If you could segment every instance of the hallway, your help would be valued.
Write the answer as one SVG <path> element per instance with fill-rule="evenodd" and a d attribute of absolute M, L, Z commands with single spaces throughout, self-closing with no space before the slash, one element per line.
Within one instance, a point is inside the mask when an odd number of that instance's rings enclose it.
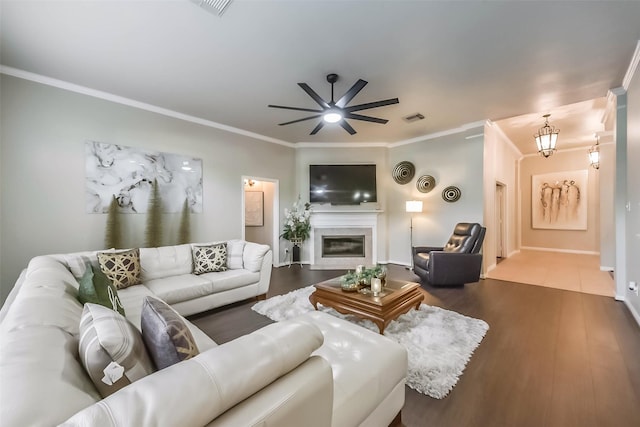
<path fill-rule="evenodd" d="M 548 287 L 610 297 L 614 296 L 615 283 L 610 273 L 605 271 L 599 271 L 599 255 L 589 255 L 529 250 L 523 250 L 502 261 L 492 270 L 487 274 L 488 278 Z"/>

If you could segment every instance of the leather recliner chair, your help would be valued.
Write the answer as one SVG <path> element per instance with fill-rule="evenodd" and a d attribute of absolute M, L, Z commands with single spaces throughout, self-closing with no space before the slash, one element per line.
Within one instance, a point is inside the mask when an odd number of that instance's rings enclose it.
<path fill-rule="evenodd" d="M 412 248 L 414 266 L 413 270 L 422 280 L 431 285 L 442 286 L 458 286 L 479 281 L 482 259 L 480 252 L 486 231 L 486 228 L 477 223 L 458 223 L 445 247 L 435 247 L 417 246 Z"/>

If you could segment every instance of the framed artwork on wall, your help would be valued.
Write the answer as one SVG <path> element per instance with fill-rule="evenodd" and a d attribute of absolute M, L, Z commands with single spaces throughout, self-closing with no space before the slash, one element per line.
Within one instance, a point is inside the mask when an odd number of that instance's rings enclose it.
<path fill-rule="evenodd" d="M 157 182 L 163 213 L 180 213 L 186 200 L 191 213 L 202 213 L 203 195 L 202 160 L 183 155 L 167 153 L 94 141 L 85 141 L 85 173 L 86 213 L 106 213 L 113 197 L 117 200 L 119 213 L 146 213 L 154 181 Z"/>
<path fill-rule="evenodd" d="M 536 175 L 532 175 L 532 228 L 536 229 L 587 230 L 587 198 L 588 170 L 577 170 Z"/>
<path fill-rule="evenodd" d="M 264 226 L 264 193 L 261 191 L 245 191 L 245 226 L 259 227 Z"/>

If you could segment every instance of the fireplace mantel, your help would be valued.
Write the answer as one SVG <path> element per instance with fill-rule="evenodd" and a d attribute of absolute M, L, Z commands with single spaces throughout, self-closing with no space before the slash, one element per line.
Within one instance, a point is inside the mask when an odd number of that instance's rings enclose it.
<path fill-rule="evenodd" d="M 373 265 L 377 263 L 377 229 L 378 215 L 384 211 L 380 210 L 354 210 L 344 209 L 320 210 L 314 209 L 310 219 L 311 228 L 310 237 L 310 261 L 312 265 L 316 264 L 317 258 L 316 249 L 316 234 L 320 234 L 322 229 L 366 229 L 370 230 L 371 236 L 370 248 L 371 254 L 370 261 Z"/>

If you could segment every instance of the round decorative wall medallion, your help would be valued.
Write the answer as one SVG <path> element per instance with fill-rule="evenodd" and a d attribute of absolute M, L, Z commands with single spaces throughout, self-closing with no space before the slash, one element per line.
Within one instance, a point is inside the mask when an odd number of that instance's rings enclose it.
<path fill-rule="evenodd" d="M 407 161 L 402 161 L 397 164 L 393 169 L 392 174 L 394 181 L 400 184 L 406 184 L 411 181 L 415 174 L 415 167 L 411 162 Z"/>
<path fill-rule="evenodd" d="M 445 201 L 450 202 L 455 202 L 459 200 L 461 196 L 461 191 L 458 187 L 452 186 L 448 186 L 450 187 L 445 188 L 442 193 L 442 197 Z"/>
<path fill-rule="evenodd" d="M 416 183 L 416 186 L 419 191 L 423 193 L 427 193 L 431 191 L 435 186 L 436 182 L 434 177 L 429 175 L 424 175 L 420 177 L 419 177 Z"/>

